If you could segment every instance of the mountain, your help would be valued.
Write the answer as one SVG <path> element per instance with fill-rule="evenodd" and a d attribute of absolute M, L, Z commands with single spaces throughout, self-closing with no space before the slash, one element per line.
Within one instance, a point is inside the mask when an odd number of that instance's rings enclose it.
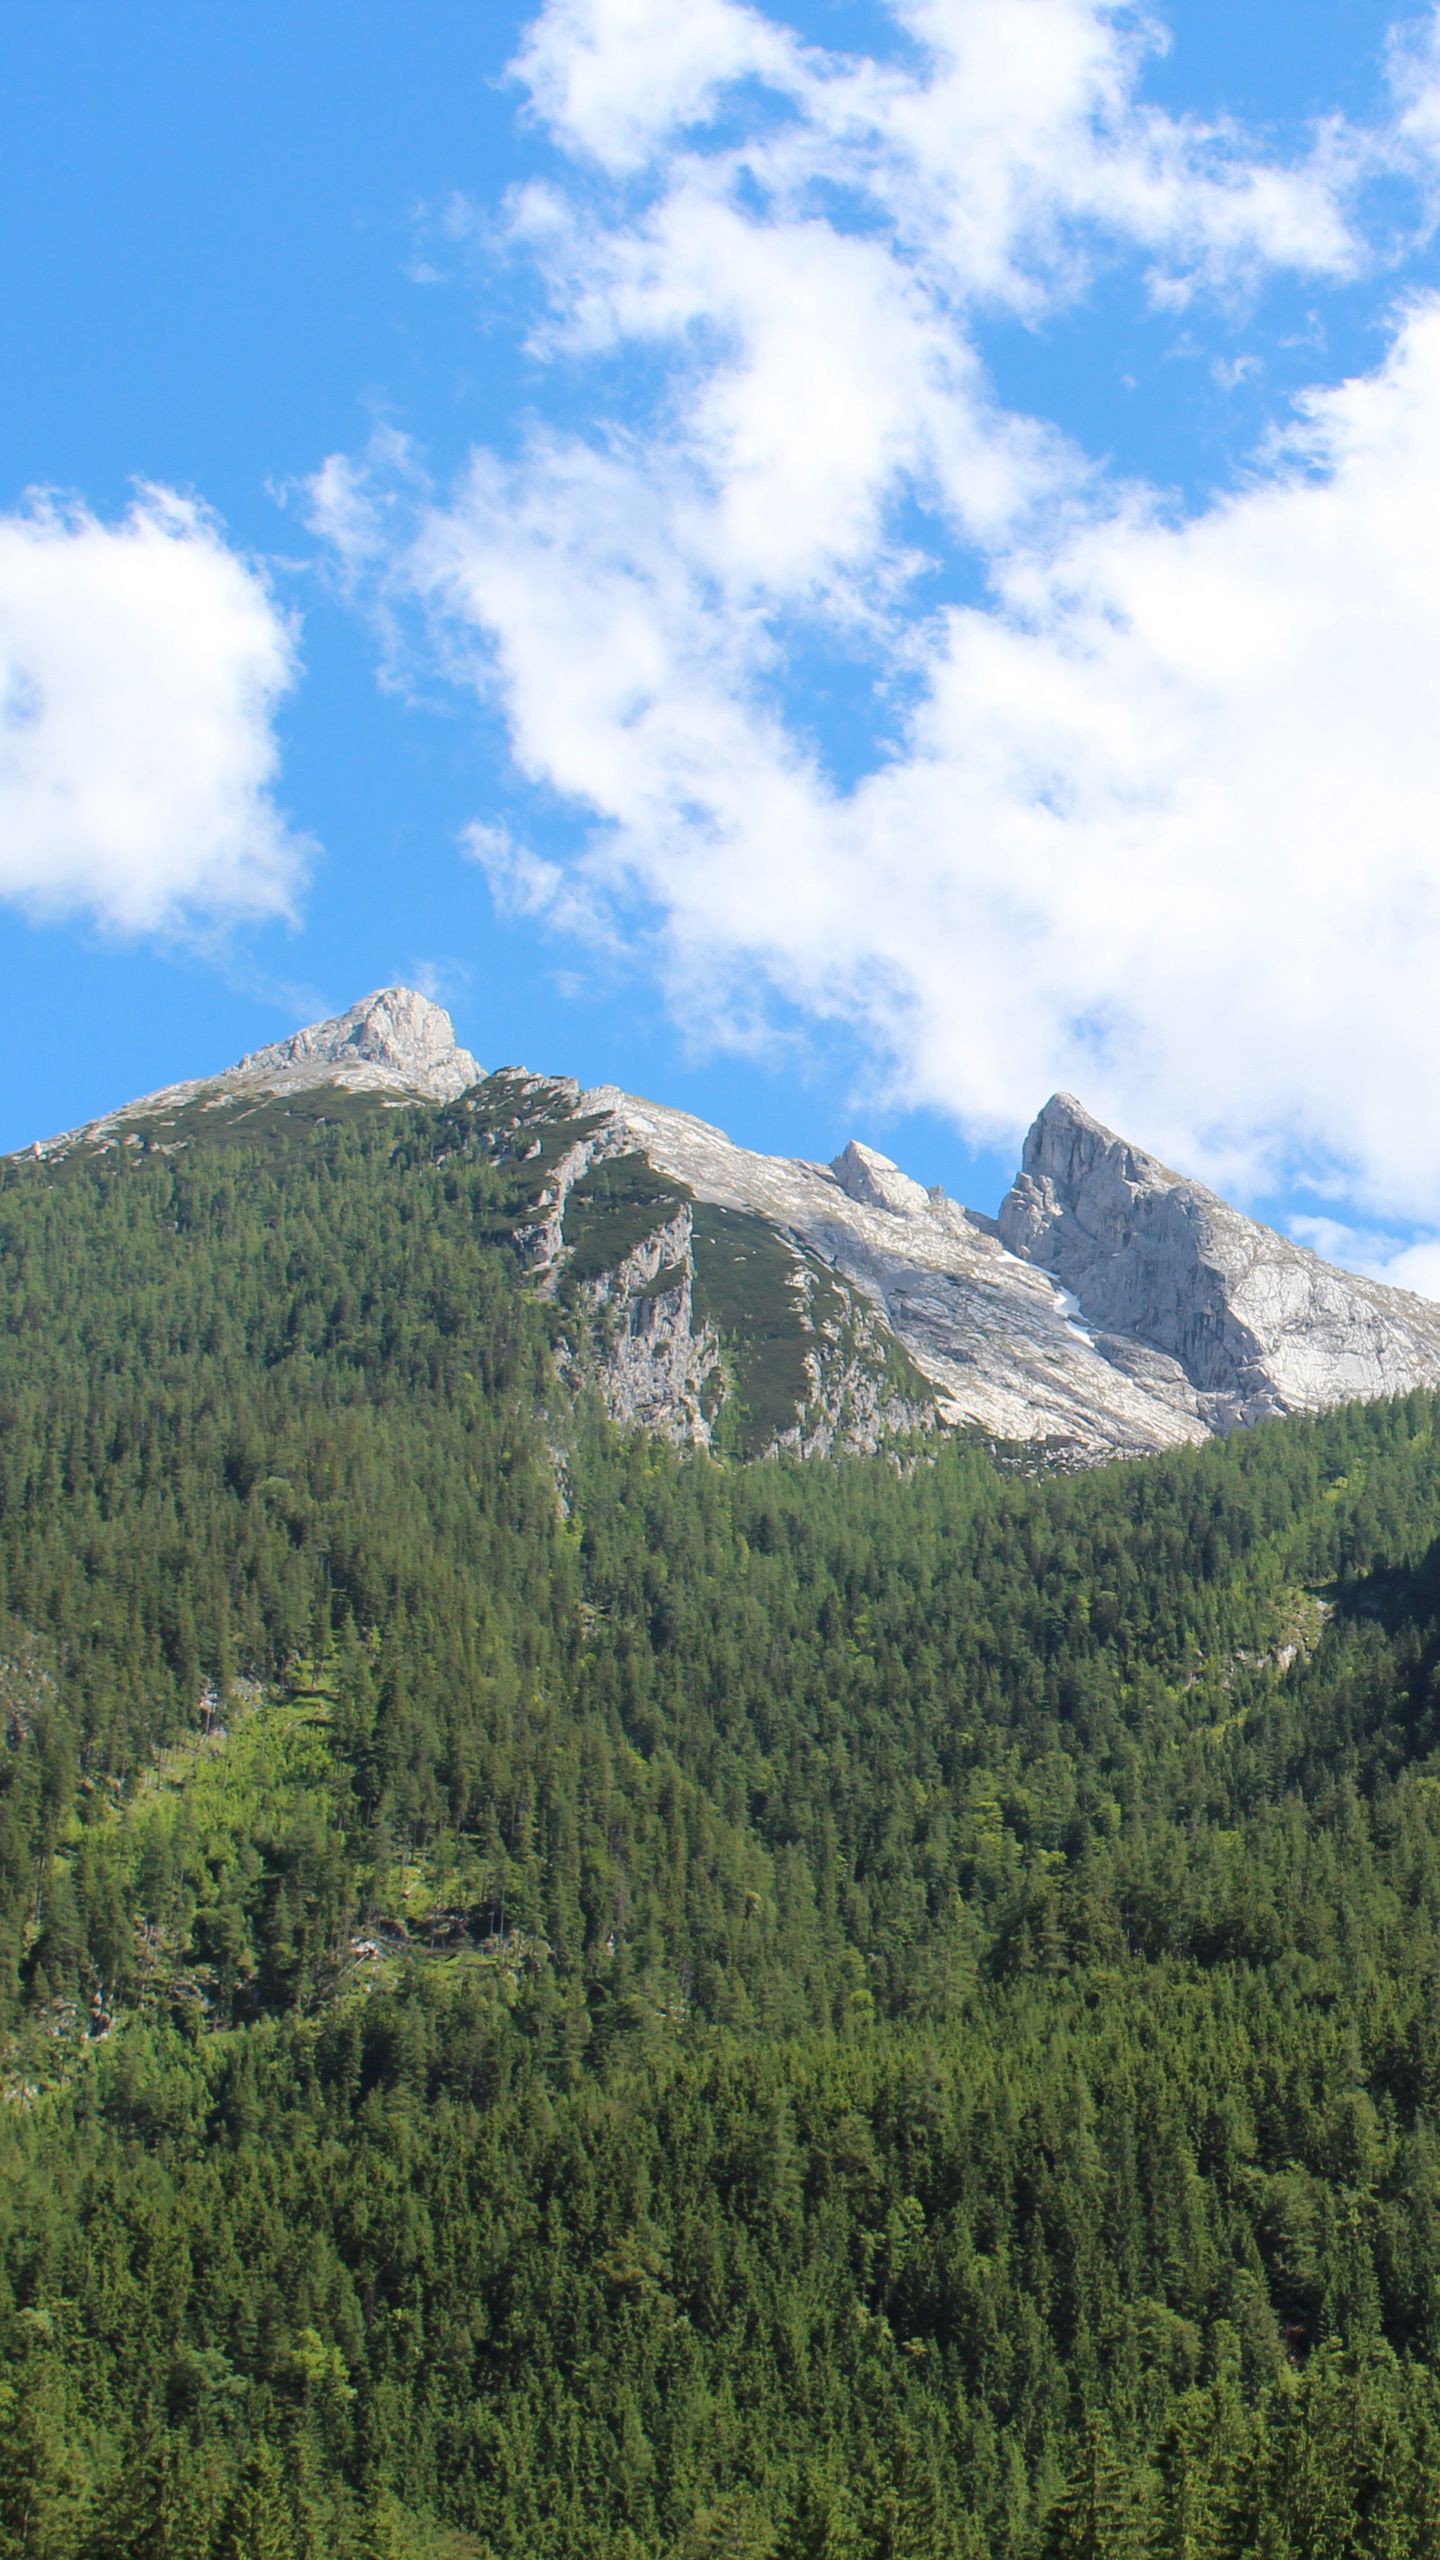
<path fill-rule="evenodd" d="M 330 1092 L 369 1095 L 390 1103 L 450 1101 L 481 1077 L 482 1069 L 456 1041 L 449 1013 L 414 990 L 390 987 L 365 997 L 342 1015 L 319 1022 L 252 1053 L 218 1074 L 171 1084 L 80 1127 L 34 1144 L 28 1153 L 41 1161 L 118 1146 L 181 1142 L 218 1124 L 199 1115 L 222 1114 L 224 1127 L 243 1127 L 271 1099 L 293 1104 L 299 1097 Z"/>
<path fill-rule="evenodd" d="M 425 1095 L 445 1045 L 363 1060 L 395 1080 L 306 1083 L 316 1046 L 0 1174 L 0 2552 L 47 2560 L 708 2560 L 1435 2560 L 1440 2455 L 1440 1395 L 1417 1392 L 1266 1422 L 1115 1466 L 1027 1476 L 965 1434 L 932 1432 L 925 1464 L 726 1462 L 613 1422 L 556 1378 L 633 1305 L 603 1293 L 631 1251 L 690 1253 L 693 1326 L 724 1345 L 717 1438 L 765 1383 L 763 1308 L 806 1293 L 815 1328 L 845 1326 L 780 1212 L 702 1200 L 694 1124 L 687 1186 L 620 1105 L 516 1076 Z M 1036 1142 L 1030 1175 L 1044 1244 L 1086 1289 L 1097 1173 Z M 923 1214 L 892 1168 L 857 1150 L 786 1196 L 878 1222 Z M 1132 1162 L 1110 1168 L 1146 1233 L 1175 1183 Z M 1159 1322 L 1170 1300 L 1150 1264 L 1126 1322 Z"/>
<path fill-rule="evenodd" d="M 436 1145 L 484 1152 L 505 1177 L 510 1231 L 525 1268 L 555 1309 L 562 1370 L 597 1381 L 612 1414 L 681 1442 L 741 1449 L 870 1450 L 913 1432 L 959 1427 L 1030 1448 L 1035 1464 L 1067 1467 L 1174 1446 L 1273 1416 L 1440 1382 L 1440 1306 L 1328 1265 L 1102 1127 L 1070 1095 L 1054 1095 L 1037 1117 L 997 1221 L 961 1206 L 854 1139 L 827 1165 L 748 1152 L 696 1117 L 621 1092 L 508 1068 L 488 1075 L 455 1041 L 449 1014 L 417 992 L 391 987 L 208 1078 L 172 1086 L 32 1150 L 44 1161 L 97 1150 L 162 1148 L 421 1102 L 449 1113 Z"/>
<path fill-rule="evenodd" d="M 1428 1299 L 1339 1269 L 1240 1212 L 1101 1126 L 1071 1096 L 1060 1094 L 1047 1103 L 1026 1138 L 1021 1170 L 1000 1208 L 999 1233 L 1010 1252 L 1047 1272 L 1074 1299 L 1077 1315 L 1106 1359 L 1123 1368 L 1141 1354 L 1172 1365 L 1176 1391 L 1208 1429 L 1223 1431 L 1275 1414 L 1399 1392 L 1440 1377 L 1440 1307 Z"/>

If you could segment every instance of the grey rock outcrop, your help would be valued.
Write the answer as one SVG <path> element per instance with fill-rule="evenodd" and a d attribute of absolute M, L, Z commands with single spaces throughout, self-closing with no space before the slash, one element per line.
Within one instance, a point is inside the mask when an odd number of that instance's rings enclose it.
<path fill-rule="evenodd" d="M 937 1422 L 933 1390 L 919 1374 L 904 1374 L 890 1330 L 864 1294 L 850 1286 L 797 1233 L 756 1207 L 762 1191 L 742 1168 L 763 1163 L 683 1115 L 663 1115 L 742 1166 L 739 1184 L 693 1183 L 675 1166 L 693 1150 L 657 1145 L 650 1110 L 610 1087 L 583 1092 L 574 1083 L 505 1069 L 468 1099 L 487 1150 L 517 1183 L 516 1251 L 529 1276 L 558 1309 L 561 1369 L 596 1386 L 612 1416 L 689 1444 L 781 1448 L 805 1455 L 870 1450 Z M 726 1298 L 727 1326 L 715 1318 L 717 1294 Z M 734 1281 L 741 1270 L 752 1275 L 735 1296 Z"/>
<path fill-rule="evenodd" d="M 929 1191 L 890 1160 L 857 1140 L 851 1140 L 840 1154 L 833 1158 L 830 1169 L 844 1194 L 860 1206 L 890 1211 L 904 1217 L 924 1216 L 943 1205 L 944 1193 Z"/>
<path fill-rule="evenodd" d="M 693 1212 L 684 1204 L 607 1271 L 582 1284 L 582 1296 L 595 1318 L 599 1355 L 588 1364 L 614 1420 L 637 1423 L 677 1443 L 709 1446 L 711 1436 L 710 1413 L 721 1399 L 713 1390 L 722 1365 L 721 1343 L 714 1327 L 697 1319 L 694 1302 Z M 557 1261 L 563 1250 L 563 1235 L 556 1247 Z"/>
<path fill-rule="evenodd" d="M 1025 1140 L 1021 1170 L 1000 1209 L 999 1235 L 1014 1254 L 1054 1275 L 1106 1356 L 1124 1364 L 1137 1347 L 1176 1364 L 1196 1394 L 1198 1411 L 1209 1429 L 1228 1430 L 1269 1414 L 1382 1395 L 1440 1380 L 1440 1305 L 1330 1265 L 1108 1131 L 1069 1095 L 1059 1094 L 1046 1103 Z"/>
<path fill-rule="evenodd" d="M 691 1116 L 603 1087 L 583 1096 L 584 1107 L 614 1116 L 651 1163 L 721 1209 L 755 1215 L 829 1266 L 869 1302 L 931 1388 L 941 1422 L 974 1427 L 1003 1440 L 1047 1442 L 1061 1461 L 1087 1463 L 1203 1437 L 1210 1426 L 1180 1365 L 1136 1344 L 1131 1358 L 1119 1363 L 1092 1339 L 1062 1287 L 1002 1243 L 995 1222 L 906 1177 L 886 1158 L 854 1141 L 829 1166 L 751 1153 Z"/>
<path fill-rule="evenodd" d="M 310 1075 L 318 1081 L 342 1081 L 357 1089 L 393 1089 L 448 1103 L 481 1078 L 483 1071 L 471 1054 L 456 1044 L 452 1019 L 442 1007 L 414 990 L 392 987 L 373 992 L 347 1011 L 246 1056 L 217 1080 L 223 1087 L 278 1082 L 276 1090 Z"/>

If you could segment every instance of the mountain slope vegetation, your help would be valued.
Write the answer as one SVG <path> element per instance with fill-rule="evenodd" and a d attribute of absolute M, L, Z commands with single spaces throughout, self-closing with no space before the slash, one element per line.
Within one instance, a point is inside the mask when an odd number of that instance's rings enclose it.
<path fill-rule="evenodd" d="M 622 1432 L 563 1390 L 551 1353 L 567 1312 L 520 1285 L 505 1176 L 450 1110 L 385 1111 L 354 1096 L 206 1142 L 6 1167 L 0 1190 L 0 2552 L 32 2555 L 469 2554 L 481 2560 L 819 2560 L 1433 2553 L 1440 2540 L 1440 1404 L 1420 1392 L 1076 1477 L 1034 1481 L 963 1438 L 881 1459 L 723 1461 Z"/>

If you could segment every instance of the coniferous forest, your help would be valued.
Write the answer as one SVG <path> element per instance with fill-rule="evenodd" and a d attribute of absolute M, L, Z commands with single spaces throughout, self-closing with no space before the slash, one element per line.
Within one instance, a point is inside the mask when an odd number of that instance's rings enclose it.
<path fill-rule="evenodd" d="M 0 1191 L 0 2552 L 11 2560 L 745 2560 L 1415 2560 L 1440 2553 L 1440 1401 L 1422 1393 L 1083 1475 L 1037 1475 L 963 1440 L 842 1463 L 686 1455 L 614 1428 L 559 1387 L 550 1348 L 564 1310 L 527 1294 L 506 1241 L 502 1180 L 455 1111 L 355 1107 L 231 1141 L 5 1167 Z"/>

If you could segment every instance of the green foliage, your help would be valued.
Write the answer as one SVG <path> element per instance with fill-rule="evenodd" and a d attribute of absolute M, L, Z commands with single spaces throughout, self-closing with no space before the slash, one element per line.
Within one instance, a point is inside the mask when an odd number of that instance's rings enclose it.
<path fill-rule="evenodd" d="M 583 1281 L 613 1270 L 635 1247 L 646 1241 L 687 1196 L 680 1185 L 651 1166 L 643 1156 L 636 1153 L 595 1162 L 571 1193 L 566 1215 L 566 1234 L 570 1249 L 565 1272 L 566 1281 Z"/>
<path fill-rule="evenodd" d="M 711 1322 L 730 1346 L 737 1403 L 727 1421 L 739 1451 L 758 1455 L 792 1424 L 811 1393 L 805 1367 L 806 1337 L 797 1321 L 795 1281 L 798 1261 L 769 1225 L 757 1217 L 703 1205 L 695 1211 L 696 1314 L 701 1322 Z M 813 1275 L 837 1313 L 846 1307 L 839 1286 L 816 1265 Z"/>
<path fill-rule="evenodd" d="M 1440 1473 L 1434 1399 L 1415 1395 L 1079 1478 L 1026 1481 L 958 1442 L 901 1466 L 686 1459 L 565 1404 L 505 1239 L 575 1131 L 573 1095 L 491 1080 L 481 1113 L 311 1109 L 134 1132 L 136 1145 L 0 1175 L 0 2394 L 0 2552 L 592 2560 L 1147 2560 L 1440 2552 Z M 748 1420 L 766 1432 L 765 1289 L 736 1222 L 697 1240 L 703 1290 L 753 1293 Z M 665 1202 L 627 1158 L 592 1173 L 575 1232 L 603 1255 Z M 526 1152 L 490 1160 L 508 1111 Z"/>

